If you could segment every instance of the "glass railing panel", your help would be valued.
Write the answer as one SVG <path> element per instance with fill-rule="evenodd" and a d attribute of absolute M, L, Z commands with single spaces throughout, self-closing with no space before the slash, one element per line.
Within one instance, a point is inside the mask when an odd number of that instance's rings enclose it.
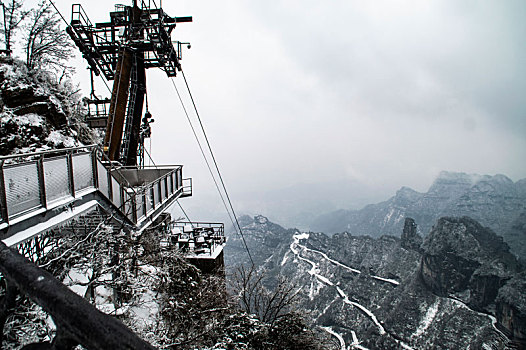
<path fill-rule="evenodd" d="M 111 175 L 112 193 L 112 201 L 116 207 L 121 208 L 122 201 L 121 200 L 121 188 L 119 182 L 112 176 Z"/>
<path fill-rule="evenodd" d="M 90 153 L 86 153 L 82 154 L 76 154 L 72 156 L 73 166 L 73 175 L 75 192 L 83 190 L 94 186 L 92 154 Z"/>
<path fill-rule="evenodd" d="M 152 207 L 154 210 L 157 206 L 158 202 L 157 198 L 158 196 L 155 190 L 155 185 L 153 185 L 150 189 L 150 194 L 152 206 Z"/>
<path fill-rule="evenodd" d="M 128 191 L 124 189 L 123 193 L 124 201 L 124 212 L 125 216 L 133 222 L 134 220 L 133 204 L 134 196 L 132 193 L 128 193 Z"/>
<path fill-rule="evenodd" d="M 109 199 L 110 197 L 109 187 L 108 176 L 108 171 L 104 166 L 98 159 L 97 161 L 97 169 L 98 183 L 99 191 L 105 196 Z"/>
<path fill-rule="evenodd" d="M 144 210 L 144 197 L 142 193 L 137 193 L 135 201 L 136 203 L 136 213 L 137 221 L 145 215 Z"/>
<path fill-rule="evenodd" d="M 161 189 L 160 182 L 158 182 L 155 184 L 156 194 L 156 205 L 162 202 L 163 200 L 162 193 Z"/>
<path fill-rule="evenodd" d="M 146 210 L 146 214 L 150 212 L 153 208 L 153 202 L 151 194 L 151 188 L 146 188 L 145 191 L 145 198 Z"/>
<path fill-rule="evenodd" d="M 31 209 L 41 207 L 41 196 L 37 162 L 32 162 L 21 164 L 3 167 L 8 217 L 11 217 Z"/>
<path fill-rule="evenodd" d="M 166 199 L 169 197 L 168 189 L 168 185 L 167 180 L 168 182 L 168 177 L 164 177 L 161 182 L 161 185 L 163 193 L 163 198 Z"/>
<path fill-rule="evenodd" d="M 44 179 L 47 203 L 50 204 L 57 201 L 71 196 L 71 186 L 69 176 L 68 162 L 67 157 L 63 156 L 58 158 L 43 160 Z"/>

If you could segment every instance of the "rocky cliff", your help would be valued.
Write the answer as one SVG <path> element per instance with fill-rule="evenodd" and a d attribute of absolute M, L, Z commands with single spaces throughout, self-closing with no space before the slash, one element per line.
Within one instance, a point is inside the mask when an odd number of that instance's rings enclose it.
<path fill-rule="evenodd" d="M 389 200 L 376 204 L 369 205 L 360 210 L 341 210 L 321 216 L 315 220 L 310 229 L 317 231 L 332 233 L 347 231 L 355 235 L 369 235 L 376 237 L 387 234 L 399 236 L 403 229 L 405 217 L 410 217 L 415 219 L 419 227 L 418 234 L 425 235 L 431 230 L 433 225 L 440 217 L 449 216 L 461 217 L 469 216 L 502 235 L 504 239 L 510 246 L 512 252 L 522 259 L 526 259 L 526 179 L 515 182 L 503 175 L 485 176 L 460 173 L 442 172 L 426 193 L 420 193 L 404 186 Z"/>
<path fill-rule="evenodd" d="M 98 135 L 83 123 L 85 111 L 76 87 L 70 81 L 58 81 L 52 74 L 41 71 L 28 71 L 24 63 L 10 57 L 0 56 L 0 155 L 4 155 L 35 151 L 84 145 L 96 143 Z"/>
<path fill-rule="evenodd" d="M 511 344 L 511 338 L 519 347 L 524 329 L 524 302 L 525 294 L 517 261 L 501 238 L 491 231 L 470 218 L 442 218 L 423 242 L 414 219 L 403 220 L 405 227 L 401 238 L 390 236 L 356 236 L 346 232 L 330 236 L 320 233 L 302 233 L 296 230 L 287 230 L 259 216 L 253 219 L 245 217 L 243 221 L 252 232 L 247 236 L 247 243 L 251 251 L 257 251 L 255 263 L 273 274 L 283 274 L 296 284 L 301 298 L 300 305 L 308 310 L 315 323 L 339 339 L 342 346 L 366 347 L 372 349 L 397 348 L 416 349 L 425 348 L 450 349 L 471 347 L 476 348 L 507 349 Z M 274 244 L 268 244 L 262 238 L 268 233 Z M 229 244 L 239 244 L 238 240 L 234 239 Z"/>
<path fill-rule="evenodd" d="M 509 251 L 509 246 L 491 230 L 484 227 L 469 217 L 456 218 L 446 217 L 438 220 L 423 244 L 423 252 L 421 268 L 421 274 L 426 285 L 435 293 L 442 296 L 455 295 L 469 306 L 482 311 L 495 301 L 499 288 L 516 273 L 520 270 L 515 257 Z"/>

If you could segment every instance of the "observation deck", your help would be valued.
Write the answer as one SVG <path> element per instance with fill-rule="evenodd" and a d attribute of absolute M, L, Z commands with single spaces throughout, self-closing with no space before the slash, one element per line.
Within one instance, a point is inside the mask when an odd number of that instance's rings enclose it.
<path fill-rule="evenodd" d="M 173 165 L 140 169 L 119 166 L 106 160 L 101 150 L 96 146 L 86 146 L 57 150 L 0 157 L 0 238 L 7 246 L 16 246 L 44 232 L 71 220 L 75 217 L 100 209 L 122 225 L 125 229 L 141 231 L 148 227 L 160 214 L 178 198 L 192 196 L 192 179 L 182 179 L 182 165 Z"/>
<path fill-rule="evenodd" d="M 216 273 L 224 269 L 223 249 L 226 243 L 226 239 L 224 233 L 224 223 L 194 222 L 172 222 L 170 226 L 169 234 L 165 239 L 161 241 L 161 246 L 167 248 L 175 248 L 182 252 L 189 261 L 205 273 Z"/>

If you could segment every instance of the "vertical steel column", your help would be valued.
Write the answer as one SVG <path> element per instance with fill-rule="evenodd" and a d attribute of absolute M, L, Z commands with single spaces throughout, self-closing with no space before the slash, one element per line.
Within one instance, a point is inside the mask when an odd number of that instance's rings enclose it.
<path fill-rule="evenodd" d="M 134 68 L 136 71 L 137 81 L 131 83 L 136 85 L 136 91 L 133 97 L 133 109 L 131 130 L 131 134 L 126 136 L 128 139 L 128 151 L 125 157 L 126 157 L 124 161 L 127 166 L 137 166 L 137 156 L 140 138 L 140 129 L 142 118 L 142 113 L 146 88 L 146 78 L 144 62 L 144 53 L 135 52 L 134 54 L 136 58 L 135 61 L 136 63 Z"/>
<path fill-rule="evenodd" d="M 104 151 L 106 151 L 109 159 L 112 161 L 118 157 L 122 136 L 124 126 L 124 122 L 128 98 L 132 60 L 133 54 L 129 48 L 122 48 L 119 54 L 115 75 L 108 117 L 106 132 L 104 140 Z"/>

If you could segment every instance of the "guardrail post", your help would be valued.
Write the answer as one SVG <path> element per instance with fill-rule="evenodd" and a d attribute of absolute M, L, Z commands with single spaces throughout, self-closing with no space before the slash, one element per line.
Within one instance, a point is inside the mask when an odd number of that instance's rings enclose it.
<path fill-rule="evenodd" d="M 68 175 L 70 187 L 70 192 L 73 198 L 74 197 L 75 199 L 75 188 L 73 170 L 73 158 L 71 153 L 69 153 L 66 155 L 68 170 Z"/>
<path fill-rule="evenodd" d="M 132 199 L 131 204 L 132 216 L 133 220 L 132 221 L 136 224 L 138 220 L 137 213 L 137 195 L 138 194 L 134 193 L 130 196 Z"/>
<path fill-rule="evenodd" d="M 47 209 L 47 200 L 46 196 L 45 179 L 44 168 L 43 164 L 44 162 L 44 158 L 42 154 L 38 159 L 37 164 L 37 169 L 39 185 L 40 196 L 40 200 L 43 207 Z"/>
<path fill-rule="evenodd" d="M 95 149 L 91 152 L 92 170 L 92 174 L 94 181 L 94 187 L 97 189 L 99 189 L 98 169 L 97 164 L 97 160 L 96 153 Z"/>
<path fill-rule="evenodd" d="M 1 210 L 0 214 L 3 220 L 7 223 L 9 222 L 8 212 L 7 207 L 7 202 L 5 186 L 4 172 L 3 169 L 4 164 L 4 160 L 0 160 L 0 194 Z"/>

